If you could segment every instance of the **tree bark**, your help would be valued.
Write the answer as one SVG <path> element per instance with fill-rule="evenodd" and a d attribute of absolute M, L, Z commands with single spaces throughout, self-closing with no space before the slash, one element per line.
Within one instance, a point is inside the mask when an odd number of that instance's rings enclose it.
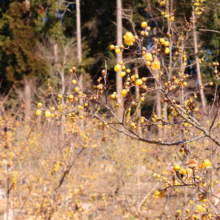
<path fill-rule="evenodd" d="M 161 109 L 160 91 L 158 90 L 156 90 L 156 113 L 158 118 L 160 119 L 162 118 Z M 158 78 L 159 84 L 161 83 L 160 75 L 160 71 L 159 70 L 155 70 L 155 77 Z M 158 128 L 158 135 L 160 139 L 162 136 L 162 132 L 161 128 Z M 158 88 L 158 85 L 156 81 L 155 82 L 155 88 Z M 158 60 L 158 57 L 155 57 L 155 60 Z M 157 45 L 155 49 L 157 50 Z"/>
<path fill-rule="evenodd" d="M 30 120 L 31 116 L 31 79 L 29 79 L 25 78 L 24 81 L 24 89 L 25 105 L 25 121 L 27 124 Z"/>
<path fill-rule="evenodd" d="M 26 7 L 29 9 L 30 7 L 30 0 L 25 0 Z"/>
<path fill-rule="evenodd" d="M 161 107 L 160 92 L 158 91 L 156 91 L 156 111 L 157 117 L 161 119 L 161 114 L 162 116 L 161 111 Z M 159 127 L 158 130 L 158 135 L 160 139 L 162 136 L 162 130 L 160 129 L 163 129 Z"/>
<path fill-rule="evenodd" d="M 122 108 L 117 108 L 117 115 L 121 120 L 123 116 L 123 99 L 121 95 L 121 93 L 123 86 L 123 80 L 121 76 L 120 78 L 120 71 L 118 72 L 116 72 L 116 89 L 118 96 L 118 101 L 119 101 Z M 122 2 L 121 0 L 117 0 L 117 46 L 119 46 L 119 48 L 122 44 Z M 118 53 L 120 54 L 117 54 L 117 63 L 119 63 L 122 59 L 122 53 Z"/>
<path fill-rule="evenodd" d="M 31 116 L 31 87 L 30 83 L 31 85 L 31 80 L 27 78 L 24 78 L 24 93 L 25 103 L 26 101 L 25 106 L 25 122 L 28 123 L 29 123 Z M 30 0 L 25 0 L 25 4 L 27 9 L 30 9 Z"/>
<path fill-rule="evenodd" d="M 172 67 L 173 69 L 172 56 L 173 40 L 173 33 L 172 26 L 172 22 L 168 20 L 168 33 L 171 33 L 171 37 L 169 37 L 169 45 L 170 43 L 169 48 L 170 48 L 169 55 L 169 67 L 168 72 L 169 70 L 168 75 L 168 82 L 171 79 L 172 75 Z M 164 118 L 167 123 L 168 120 L 168 107 L 167 103 L 164 103 Z M 170 5 L 168 3 L 170 2 L 167 2 L 167 10 L 172 13 L 173 9 L 173 0 L 171 0 Z M 167 133 L 167 125 L 166 127 L 165 125 L 164 130 L 165 136 Z"/>
<path fill-rule="evenodd" d="M 193 7 L 192 14 L 193 31 L 194 45 L 195 57 L 197 72 L 197 77 L 199 84 L 199 88 L 201 100 L 204 113 L 207 114 L 206 101 L 204 91 L 202 87 L 201 88 L 202 84 L 202 80 L 201 77 L 200 66 L 198 54 L 198 47 L 196 31 L 195 18 L 194 12 L 194 8 Z"/>
<path fill-rule="evenodd" d="M 76 0 L 76 9 L 77 25 L 77 54 L 78 62 L 81 63 L 82 59 L 82 53 L 81 38 L 81 25 L 80 10 L 80 0 Z"/>
<path fill-rule="evenodd" d="M 77 53 L 78 63 L 80 64 L 82 61 L 82 52 L 81 35 L 81 19 L 80 14 L 81 16 L 80 11 L 80 0 L 76 0 L 76 10 L 77 26 Z M 80 72 L 79 79 L 79 85 L 82 91 L 83 89 L 83 76 Z M 81 120 L 80 127 L 82 131 L 84 128 L 84 121 L 82 118 Z M 81 98 L 80 101 L 79 99 L 81 105 L 82 103 L 83 105 L 83 101 Z"/>
<path fill-rule="evenodd" d="M 142 131 L 140 127 L 141 125 L 140 119 L 141 115 L 141 109 L 140 94 L 140 89 L 137 85 L 135 88 L 136 95 L 136 99 L 138 103 L 137 109 L 138 123 L 138 133 L 141 137 L 142 135 Z M 135 75 L 137 74 L 138 76 L 138 69 L 136 66 L 134 69 Z"/>

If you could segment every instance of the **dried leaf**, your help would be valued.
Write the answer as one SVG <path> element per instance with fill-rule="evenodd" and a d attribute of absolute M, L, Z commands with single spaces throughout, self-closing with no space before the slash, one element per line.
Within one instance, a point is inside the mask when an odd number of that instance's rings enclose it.
<path fill-rule="evenodd" d="M 176 179 L 174 174 L 172 177 L 173 184 L 175 184 L 175 179 Z"/>
<path fill-rule="evenodd" d="M 199 162 L 194 158 L 195 159 L 191 159 L 189 163 L 189 166 L 191 169 L 198 168 L 199 164 Z"/>
<path fill-rule="evenodd" d="M 187 172 L 187 176 L 185 180 L 189 179 L 192 175 L 193 174 L 193 170 L 190 168 L 186 167 Z"/>

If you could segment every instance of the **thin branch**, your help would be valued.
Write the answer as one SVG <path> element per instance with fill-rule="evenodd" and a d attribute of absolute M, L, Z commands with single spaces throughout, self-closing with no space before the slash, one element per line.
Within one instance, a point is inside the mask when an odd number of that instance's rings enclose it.
<path fill-rule="evenodd" d="M 201 31 L 206 31 L 211 32 L 220 33 L 219 31 L 212 30 L 206 29 L 198 29 Z"/>

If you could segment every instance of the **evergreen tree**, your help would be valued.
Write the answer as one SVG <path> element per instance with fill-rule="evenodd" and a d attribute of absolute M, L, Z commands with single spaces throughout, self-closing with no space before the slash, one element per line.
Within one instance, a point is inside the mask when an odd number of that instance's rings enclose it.
<path fill-rule="evenodd" d="M 0 52 L 1 50 L 0 75 L 4 81 L 5 85 L 9 86 L 13 83 L 17 83 L 26 78 L 31 78 L 39 75 L 45 72 L 45 67 L 43 63 L 36 58 L 35 53 L 35 47 L 36 43 L 39 38 L 42 25 L 38 25 L 43 23 L 43 21 L 40 22 L 37 20 L 42 12 L 38 6 L 27 8 L 25 2 L 14 1 L 8 5 L 8 9 L 6 6 L 4 9 L 5 11 L 1 14 L 0 25 L 1 34 L 0 37 Z M 4 86 L 2 89 L 6 89 Z M 10 87 L 6 88 L 9 89 Z"/>

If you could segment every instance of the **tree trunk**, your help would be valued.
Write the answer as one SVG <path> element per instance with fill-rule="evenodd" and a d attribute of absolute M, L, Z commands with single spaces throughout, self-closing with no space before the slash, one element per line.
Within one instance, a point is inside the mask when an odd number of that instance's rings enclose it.
<path fill-rule="evenodd" d="M 77 21 L 77 54 L 78 62 L 81 63 L 82 59 L 82 52 L 81 37 L 81 25 L 80 10 L 80 0 L 76 0 L 76 11 L 77 15 L 76 13 Z"/>
<path fill-rule="evenodd" d="M 199 88 L 201 99 L 203 110 L 205 114 L 207 114 L 206 103 L 206 101 L 204 91 L 202 87 L 201 88 L 202 84 L 202 80 L 201 77 L 200 66 L 198 54 L 198 47 L 196 31 L 195 18 L 194 12 L 194 8 L 193 7 L 192 14 L 193 31 L 194 45 L 194 47 L 196 63 L 197 73 L 197 77 L 199 84 Z"/>
<path fill-rule="evenodd" d="M 26 7 L 29 9 L 30 7 L 30 0 L 25 0 Z"/>
<path fill-rule="evenodd" d="M 29 79 L 25 78 L 24 81 L 24 90 L 25 106 L 25 121 L 27 124 L 30 120 L 31 116 L 31 79 Z"/>
<path fill-rule="evenodd" d="M 117 0 L 117 46 L 119 46 L 119 48 L 122 44 L 122 2 L 121 0 Z M 121 95 L 121 93 L 123 86 L 123 81 L 122 77 L 119 76 L 120 72 L 116 72 L 116 89 L 118 96 L 118 101 L 119 101 L 122 108 L 117 108 L 117 117 L 118 115 L 119 119 L 122 119 L 123 115 L 123 99 Z M 122 53 L 118 53 L 120 54 L 117 54 L 117 63 L 119 63 L 122 59 Z"/>
<path fill-rule="evenodd" d="M 168 82 L 171 79 L 172 75 L 172 67 L 173 69 L 172 56 L 173 40 L 173 33 L 172 26 L 172 22 L 168 20 L 168 33 L 171 33 L 171 37 L 169 37 L 169 49 L 170 47 L 169 56 L 169 67 L 168 72 L 169 70 L 168 75 Z M 168 107 L 167 103 L 164 103 L 164 118 L 167 123 L 168 120 Z M 170 6 L 168 1 L 167 3 L 167 10 L 172 13 L 173 11 L 173 0 L 171 0 L 170 4 Z M 167 125 L 166 127 L 165 125 L 164 130 L 165 136 L 167 133 Z"/>
<path fill-rule="evenodd" d="M 161 107 L 160 92 L 158 91 L 156 91 L 156 111 L 157 117 L 161 119 Z M 163 129 L 159 127 L 158 130 L 158 135 L 160 139 L 162 136 L 162 130 L 160 129 Z"/>
<path fill-rule="evenodd" d="M 77 53 L 78 63 L 80 64 L 82 61 L 82 52 L 81 35 L 81 19 L 80 14 L 81 16 L 80 11 L 80 0 L 76 0 L 76 10 L 77 26 Z M 79 85 L 82 91 L 83 89 L 83 76 L 80 72 L 79 79 Z M 84 128 L 84 121 L 85 120 L 81 119 L 81 122 L 80 125 L 82 131 Z M 82 103 L 83 105 L 83 101 L 81 98 L 80 101 L 79 99 L 81 105 Z"/>
<path fill-rule="evenodd" d="M 160 92 L 159 90 L 156 90 L 156 113 L 158 118 L 161 119 L 162 115 L 161 112 L 161 107 Z M 160 72 L 159 70 L 155 70 L 154 73 L 155 73 L 155 77 L 156 77 L 160 85 L 161 83 Z M 162 136 L 162 131 L 160 127 L 158 127 L 158 135 L 160 139 Z M 157 82 L 155 80 L 155 88 L 159 88 L 159 86 Z M 158 60 L 158 58 L 159 57 L 155 56 L 155 60 Z M 155 49 L 156 51 L 157 49 L 157 45 Z"/>
<path fill-rule="evenodd" d="M 26 78 L 24 78 L 24 93 L 25 103 L 26 101 L 25 106 L 25 122 L 28 123 L 29 123 L 31 116 L 31 87 L 30 83 L 31 85 L 31 80 Z M 25 0 L 25 4 L 27 9 L 31 8 L 30 7 L 30 0 Z"/>
<path fill-rule="evenodd" d="M 63 62 L 61 70 L 61 74 L 62 88 L 62 95 L 64 95 L 66 90 L 65 85 L 65 72 L 66 58 L 67 56 L 65 47 L 63 47 L 63 54 L 64 52 L 63 58 Z M 62 103 L 63 105 L 65 104 L 63 103 Z M 63 98 L 62 100 L 64 100 Z"/>
<path fill-rule="evenodd" d="M 138 103 L 137 109 L 138 123 L 138 133 L 141 137 L 142 135 L 142 131 L 140 127 L 141 125 L 140 119 L 141 115 L 141 109 L 140 94 L 140 90 L 139 86 L 136 86 L 135 89 L 136 95 L 136 99 Z M 135 75 L 137 74 L 138 76 L 138 68 L 136 67 L 134 68 L 135 74 Z M 143 144 L 141 143 L 140 143 L 138 144 Z"/>

